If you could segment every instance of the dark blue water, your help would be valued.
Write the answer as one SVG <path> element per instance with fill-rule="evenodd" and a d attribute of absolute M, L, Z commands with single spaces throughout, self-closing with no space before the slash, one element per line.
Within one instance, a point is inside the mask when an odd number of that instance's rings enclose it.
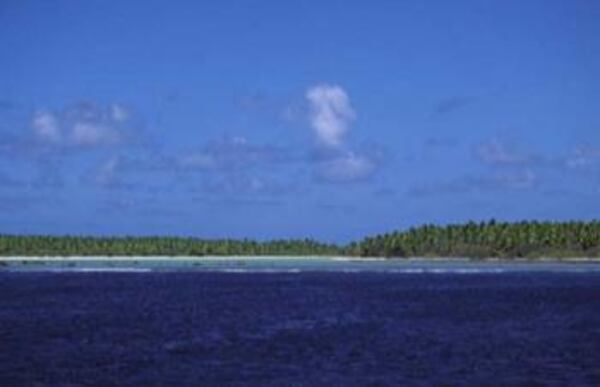
<path fill-rule="evenodd" d="M 80 385 L 182 386 L 205 385 L 436 385 L 600 385 L 600 273 L 418 274 L 362 273 L 182 273 L 84 273 L 4 272 L 0 274 L 0 386 L 47 385 L 55 386 Z"/>

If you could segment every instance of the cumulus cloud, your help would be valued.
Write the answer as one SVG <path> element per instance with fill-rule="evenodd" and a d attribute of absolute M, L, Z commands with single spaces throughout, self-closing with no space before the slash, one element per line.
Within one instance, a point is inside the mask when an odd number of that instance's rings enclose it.
<path fill-rule="evenodd" d="M 21 160 L 34 166 L 34 173 L 27 180 L 32 187 L 43 188 L 61 187 L 70 181 L 64 178 L 63 173 L 66 168 L 76 172 L 80 164 L 84 166 L 99 155 L 114 151 L 118 147 L 126 147 L 131 151 L 145 148 L 146 140 L 143 136 L 142 126 L 127 107 L 116 103 L 104 105 L 91 102 L 79 102 L 56 109 L 39 108 L 30 115 L 24 117 L 24 131 L 0 138 L 0 156 L 9 157 L 13 160 Z M 107 166 L 98 179 L 86 176 L 85 181 L 92 181 L 98 185 L 107 185 L 109 171 Z M 79 157 L 76 167 L 72 157 Z"/>
<path fill-rule="evenodd" d="M 75 149 L 117 145 L 125 141 L 129 128 L 130 113 L 123 105 L 113 104 L 106 107 L 91 103 L 80 103 L 68 106 L 59 111 L 41 110 L 36 111 L 32 117 L 30 123 L 34 143 L 47 148 Z"/>
<path fill-rule="evenodd" d="M 319 84 L 309 88 L 304 95 L 309 104 L 309 121 L 320 146 L 314 149 L 312 160 L 314 171 L 314 175 L 318 180 L 335 183 L 346 183 L 366 180 L 373 175 L 380 163 L 369 153 L 357 152 L 346 142 L 345 138 L 352 123 L 356 118 L 356 113 L 345 90 L 337 85 Z"/>
<path fill-rule="evenodd" d="M 345 135 L 351 122 L 357 117 L 352 107 L 348 96 L 344 89 L 336 85 L 321 84 L 312 87 L 308 89 L 305 95 L 310 105 L 310 122 L 320 143 L 326 146 L 333 147 L 337 147 L 341 146 Z"/>

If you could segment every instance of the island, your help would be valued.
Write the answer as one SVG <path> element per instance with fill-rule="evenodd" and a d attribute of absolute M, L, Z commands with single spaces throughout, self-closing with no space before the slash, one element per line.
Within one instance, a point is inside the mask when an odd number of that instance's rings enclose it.
<path fill-rule="evenodd" d="M 469 222 L 461 224 L 437 225 L 427 224 L 401 231 L 372 236 L 344 245 L 318 242 L 310 239 L 260 241 L 249 240 L 219 239 L 210 240 L 192 237 L 151 236 L 135 237 L 52 236 L 48 235 L 0 235 L 0 256 L 8 257 L 111 256 L 191 256 L 330 256 L 402 258 L 411 257 L 466 258 L 478 259 L 489 258 L 524 258 L 528 259 L 551 258 L 561 259 L 578 258 L 600 258 L 600 221 L 543 222 L 535 221 L 509 222 L 499 222 L 492 220 L 483 222 Z"/>

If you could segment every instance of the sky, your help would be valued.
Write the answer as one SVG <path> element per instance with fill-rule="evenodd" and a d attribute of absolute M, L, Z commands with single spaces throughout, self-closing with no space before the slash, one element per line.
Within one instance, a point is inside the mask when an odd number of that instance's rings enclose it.
<path fill-rule="evenodd" d="M 600 207 L 600 3 L 594 0 L 456 1 L 379 0 L 373 1 L 114 1 L 0 1 L 0 234 L 173 235 L 207 238 L 307 238 L 343 243 L 370 235 L 430 223 L 444 224 L 478 220 L 586 220 L 598 218 Z"/>

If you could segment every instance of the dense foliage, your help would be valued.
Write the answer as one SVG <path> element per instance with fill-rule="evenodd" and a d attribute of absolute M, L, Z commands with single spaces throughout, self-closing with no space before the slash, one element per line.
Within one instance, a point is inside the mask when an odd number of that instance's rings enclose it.
<path fill-rule="evenodd" d="M 531 222 L 509 223 L 496 222 L 492 220 L 488 222 L 441 226 L 427 225 L 402 231 L 367 238 L 344 247 L 316 242 L 312 240 L 278 240 L 263 242 L 247 240 L 206 240 L 194 238 L 160 237 L 131 237 L 111 238 L 68 236 L 30 236 L 0 235 L 0 255 L 7 256 L 174 256 L 237 255 L 335 255 L 405 257 L 415 256 L 428 257 L 550 257 L 600 257 L 600 221 L 584 222 Z"/>
<path fill-rule="evenodd" d="M 348 254 L 360 256 L 387 256 L 404 257 L 408 256 L 469 257 L 526 257 L 530 258 L 541 257 L 600 257 L 600 222 L 534 222 L 504 223 L 492 221 L 479 223 L 471 222 L 466 224 L 442 226 L 426 225 L 404 231 L 367 238 L 360 242 L 351 244 L 347 249 Z"/>
<path fill-rule="evenodd" d="M 205 240 L 193 238 L 161 237 L 133 237 L 111 238 L 62 236 L 0 236 L 0 255 L 9 256 L 157 256 L 250 255 L 335 255 L 340 253 L 338 247 L 309 240 L 277 240 L 265 242 L 261 242 L 246 240 Z"/>

